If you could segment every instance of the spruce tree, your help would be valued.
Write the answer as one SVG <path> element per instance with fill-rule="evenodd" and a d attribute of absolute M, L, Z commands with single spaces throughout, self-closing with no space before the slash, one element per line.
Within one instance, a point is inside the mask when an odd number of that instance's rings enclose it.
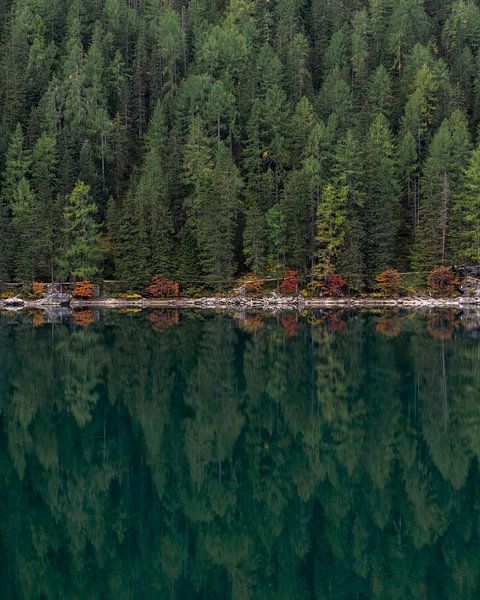
<path fill-rule="evenodd" d="M 63 234 L 64 242 L 64 252 L 58 261 L 64 278 L 83 279 L 89 280 L 97 277 L 100 271 L 102 252 L 100 245 L 100 238 L 99 227 L 96 222 L 97 208 L 90 194 L 90 187 L 79 180 L 65 201 Z"/>
<path fill-rule="evenodd" d="M 61 235 L 62 211 L 56 188 L 57 170 L 58 157 L 57 152 L 56 140 L 45 132 L 37 139 L 32 155 L 32 186 L 34 195 L 38 199 L 42 228 L 41 237 L 39 241 L 42 247 L 41 256 L 44 260 L 43 264 L 39 262 L 38 267 L 42 276 L 54 280 L 56 275 L 55 268 L 56 256 L 60 250 Z"/>
<path fill-rule="evenodd" d="M 452 211 L 459 226 L 457 230 L 452 237 L 452 245 L 456 252 L 456 256 L 461 263 L 466 264 L 480 264 L 480 148 L 476 147 L 472 153 L 469 159 L 462 183 L 453 199 Z"/>
<path fill-rule="evenodd" d="M 317 225 L 316 242 L 317 242 L 315 271 L 319 275 L 331 274 L 336 272 L 337 260 L 345 239 L 345 226 L 347 218 L 347 209 L 348 187 L 335 188 L 332 183 L 328 183 L 323 190 L 317 210 Z"/>
<path fill-rule="evenodd" d="M 366 280 L 369 287 L 373 287 L 376 275 L 395 264 L 395 254 L 396 238 L 398 231 L 399 207 L 399 190 L 396 174 L 392 136 L 386 118 L 381 113 L 374 120 L 369 130 L 365 146 L 364 159 L 366 181 L 365 186 L 365 204 L 363 212 L 365 232 L 364 253 Z"/>
<path fill-rule="evenodd" d="M 240 210 L 240 191 L 242 187 L 242 180 L 228 148 L 221 141 L 217 146 L 214 159 L 215 163 L 213 170 L 208 174 L 206 183 L 205 194 L 199 197 L 197 233 L 198 246 L 202 265 L 207 276 L 217 287 L 226 287 L 236 272 L 235 253 L 235 240 L 237 232 L 237 220 Z"/>
<path fill-rule="evenodd" d="M 267 255 L 266 222 L 265 217 L 254 201 L 246 212 L 244 233 L 243 234 L 243 249 L 246 263 L 253 273 L 260 274 L 265 273 Z"/>
<path fill-rule="evenodd" d="M 365 203 L 364 177 L 361 147 L 353 131 L 349 130 L 345 136 L 337 145 L 333 170 L 333 180 L 335 187 L 347 189 L 345 232 L 343 243 L 339 251 L 336 264 L 337 272 L 345 278 L 352 289 L 359 290 L 363 289 L 365 282 L 363 251 L 365 239 L 364 225 L 362 220 L 362 216 Z"/>
<path fill-rule="evenodd" d="M 15 279 L 23 283 L 30 283 L 35 279 L 39 269 L 39 265 L 43 264 L 45 257 L 42 253 L 44 249 L 42 242 L 44 225 L 40 208 L 40 204 L 32 192 L 28 181 L 24 176 L 20 181 L 14 193 L 12 204 L 12 225 L 15 242 Z"/>
<path fill-rule="evenodd" d="M 413 269 L 420 272 L 430 270 L 438 265 L 453 262 L 455 249 L 450 242 L 451 237 L 459 237 L 452 229 L 460 229 L 461 223 L 456 227 L 451 218 L 451 209 L 452 199 L 457 192 L 464 162 L 469 150 L 469 140 L 466 119 L 460 112 L 456 112 L 448 119 L 444 120 L 432 141 L 422 177 L 423 181 L 418 228 L 412 259 Z"/>

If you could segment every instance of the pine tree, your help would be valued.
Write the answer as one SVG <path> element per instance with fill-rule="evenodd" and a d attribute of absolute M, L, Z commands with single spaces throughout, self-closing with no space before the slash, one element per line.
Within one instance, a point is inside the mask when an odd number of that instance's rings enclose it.
<path fill-rule="evenodd" d="M 243 236 L 243 250 L 245 257 L 246 264 L 249 266 L 253 273 L 259 274 L 263 274 L 265 271 L 267 255 L 266 222 L 263 214 L 256 203 L 254 202 L 246 212 L 244 233 Z"/>
<path fill-rule="evenodd" d="M 329 182 L 323 190 L 320 202 L 317 209 L 317 230 L 316 239 L 317 245 L 315 270 L 317 274 L 322 275 L 336 273 L 336 268 L 337 260 L 345 239 L 345 226 L 347 218 L 347 208 L 348 188 L 344 187 L 337 189 Z"/>
<path fill-rule="evenodd" d="M 1 239 L 0 240 L 0 247 L 2 266 L 1 270 L 2 280 L 4 281 L 8 279 L 13 275 L 14 269 L 15 255 L 14 232 L 12 226 L 12 209 L 20 182 L 25 179 L 25 183 L 27 183 L 26 179 L 30 165 L 30 157 L 24 148 L 24 140 L 23 129 L 18 123 L 10 139 L 5 158 L 5 164 L 2 181 L 0 215 L 1 219 L 0 228 Z M 24 185 L 24 192 L 28 195 Z"/>
<path fill-rule="evenodd" d="M 154 273 L 164 275 L 172 275 L 174 271 L 173 242 L 174 227 L 170 204 L 168 182 L 164 167 L 166 159 L 166 130 L 162 105 L 158 103 L 151 118 L 147 136 L 146 153 L 136 192 L 136 200 L 137 206 L 141 204 L 148 228 L 151 267 Z"/>
<path fill-rule="evenodd" d="M 271 271 L 278 271 L 285 263 L 285 247 L 286 227 L 284 217 L 279 203 L 272 206 L 268 211 L 266 215 L 268 242 L 268 250 L 267 254 L 268 260 L 268 266 Z"/>
<path fill-rule="evenodd" d="M 43 222 L 39 203 L 33 194 L 27 180 L 24 176 L 18 184 L 13 197 L 12 206 L 12 223 L 14 238 L 16 242 L 15 255 L 15 279 L 23 283 L 30 283 L 35 279 L 39 269 L 45 258 L 42 254 L 44 248 L 42 243 L 43 231 Z"/>
<path fill-rule="evenodd" d="M 154 273 L 149 261 L 150 253 L 149 243 L 146 225 L 140 208 L 136 203 L 135 186 L 133 182 L 132 188 L 126 195 L 122 202 L 112 200 L 109 205 L 108 216 L 108 228 L 113 250 L 115 276 L 124 290 L 144 292 L 149 283 L 151 278 Z"/>
<path fill-rule="evenodd" d="M 415 270 L 420 272 L 430 270 L 438 265 L 452 262 L 453 256 L 450 240 L 452 224 L 450 215 L 452 199 L 456 194 L 464 162 L 469 150 L 469 140 L 466 119 L 459 111 L 452 114 L 451 118 L 444 121 L 432 140 L 424 170 L 419 222 L 415 247 L 413 251 L 412 262 Z M 452 232 L 454 238 L 459 236 Z"/>
<path fill-rule="evenodd" d="M 221 141 L 216 148 L 214 169 L 207 176 L 206 194 L 199 199 L 198 214 L 197 237 L 202 266 L 208 278 L 218 286 L 223 287 L 231 280 L 236 271 L 235 254 L 235 243 L 237 224 L 237 217 L 240 211 L 240 193 L 242 182 L 238 169 L 234 164 L 230 151 Z"/>
<path fill-rule="evenodd" d="M 480 264 L 480 148 L 476 147 L 471 155 L 464 176 L 462 183 L 453 199 L 452 211 L 456 218 L 459 227 L 452 237 L 452 244 L 456 251 L 456 255 L 459 261 L 469 264 Z"/>
<path fill-rule="evenodd" d="M 45 259 L 42 264 L 39 260 L 38 267 L 41 276 L 55 279 L 55 264 L 61 241 L 61 229 L 62 213 L 60 203 L 56 191 L 57 164 L 58 160 L 56 140 L 45 132 L 37 139 L 32 155 L 32 184 L 33 192 L 39 203 L 40 216 L 42 224 L 42 231 L 39 242 L 42 248 L 41 257 Z"/>
<path fill-rule="evenodd" d="M 395 255 L 396 238 L 398 231 L 399 206 L 398 197 L 398 183 L 396 178 L 392 137 L 385 117 L 380 114 L 374 120 L 370 128 L 366 142 L 364 155 L 365 173 L 366 178 L 365 191 L 364 221 L 365 231 L 365 263 L 366 281 L 369 287 L 373 287 L 376 275 L 394 265 Z"/>
<path fill-rule="evenodd" d="M 333 181 L 336 188 L 347 189 L 345 233 L 343 243 L 338 254 L 336 267 L 338 273 L 344 276 L 351 288 L 357 290 L 362 290 L 365 282 L 365 276 L 363 254 L 365 235 L 362 219 L 363 210 L 365 205 L 365 199 L 364 178 L 362 156 L 360 145 L 354 133 L 350 129 L 337 146 L 333 171 Z"/>
<path fill-rule="evenodd" d="M 90 194 L 90 187 L 79 180 L 66 200 L 64 211 L 64 229 L 63 234 L 65 242 L 65 249 L 59 261 L 63 276 L 67 278 L 91 280 L 99 275 L 102 256 L 100 244 L 100 238 L 99 227 L 96 221 L 97 208 Z"/>

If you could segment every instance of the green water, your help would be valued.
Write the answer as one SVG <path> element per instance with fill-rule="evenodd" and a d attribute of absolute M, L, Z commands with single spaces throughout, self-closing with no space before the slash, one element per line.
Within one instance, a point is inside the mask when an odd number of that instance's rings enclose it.
<path fill-rule="evenodd" d="M 87 310 L 60 324 L 46 324 L 41 314 L 4 316 L 0 321 L 0 598 L 5 599 L 276 599 L 476 599 L 480 597 L 480 318 L 453 312 L 422 314 L 338 312 L 277 316 L 249 315 L 245 318 L 196 312 L 106 313 L 100 316 Z"/>

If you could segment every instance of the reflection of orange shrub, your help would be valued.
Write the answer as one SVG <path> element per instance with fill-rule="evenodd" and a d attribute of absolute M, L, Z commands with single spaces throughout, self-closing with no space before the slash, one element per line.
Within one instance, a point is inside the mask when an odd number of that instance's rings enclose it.
<path fill-rule="evenodd" d="M 92 325 L 95 321 L 94 314 L 92 309 L 85 309 L 83 310 L 79 310 L 73 311 L 73 319 L 75 324 L 80 327 L 86 327 Z"/>
<path fill-rule="evenodd" d="M 45 322 L 45 320 L 43 312 L 38 310 L 33 312 L 32 317 L 32 323 L 34 328 L 42 326 Z"/>
<path fill-rule="evenodd" d="M 281 324 L 284 330 L 289 337 L 293 337 L 297 335 L 298 331 L 298 315 L 285 315 L 281 317 Z"/>
<path fill-rule="evenodd" d="M 149 317 L 152 327 L 154 331 L 160 332 L 172 326 L 179 324 L 180 316 L 179 311 L 173 310 L 155 310 L 150 313 Z"/>
<path fill-rule="evenodd" d="M 443 341 L 451 339 L 454 335 L 455 327 L 454 316 L 450 313 L 441 312 L 430 316 L 427 328 L 432 337 L 438 340 Z"/>
<path fill-rule="evenodd" d="M 32 292 L 34 297 L 36 298 L 40 298 L 44 292 L 45 286 L 43 283 L 39 282 L 33 282 L 32 287 Z"/>
<path fill-rule="evenodd" d="M 75 298 L 86 299 L 91 299 L 94 295 L 95 286 L 93 283 L 86 281 L 80 281 L 75 283 L 72 295 Z"/>
<path fill-rule="evenodd" d="M 376 331 L 388 337 L 396 337 L 401 333 L 401 328 L 400 321 L 396 318 L 389 316 L 385 316 L 380 318 L 376 325 Z"/>
<path fill-rule="evenodd" d="M 341 333 L 346 327 L 346 322 L 340 318 L 340 316 L 336 313 L 328 313 L 326 316 L 326 328 L 329 333 Z"/>
<path fill-rule="evenodd" d="M 239 324 L 242 329 L 250 333 L 253 333 L 257 331 L 262 327 L 263 323 L 263 319 L 259 316 L 255 315 L 251 315 L 244 318 L 239 321 Z"/>

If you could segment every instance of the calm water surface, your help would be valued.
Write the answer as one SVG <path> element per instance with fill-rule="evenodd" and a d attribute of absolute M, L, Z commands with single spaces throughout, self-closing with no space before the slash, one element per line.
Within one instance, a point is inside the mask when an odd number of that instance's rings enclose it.
<path fill-rule="evenodd" d="M 0 321 L 0 597 L 8 599 L 222 599 L 297 600 L 309 599 L 478 599 L 480 595 L 480 317 L 453 312 L 417 313 L 323 312 L 301 316 L 221 315 L 194 312 L 104 313 L 81 311 L 63 323 L 49 324 L 41 313 L 4 316 Z"/>

